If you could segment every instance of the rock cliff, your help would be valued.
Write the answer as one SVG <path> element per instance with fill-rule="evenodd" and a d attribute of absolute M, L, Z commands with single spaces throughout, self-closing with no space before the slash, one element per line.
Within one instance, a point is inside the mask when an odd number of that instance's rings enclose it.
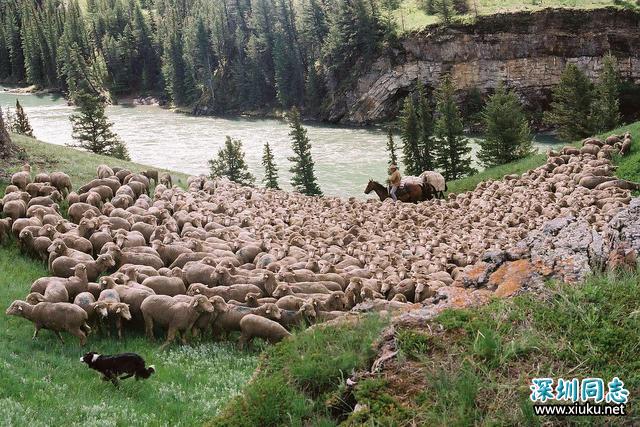
<path fill-rule="evenodd" d="M 457 24 L 446 27 L 435 25 L 405 36 L 394 49 L 388 49 L 350 84 L 335 85 L 329 82 L 329 96 L 325 119 L 330 121 L 357 124 L 380 122 L 396 116 L 404 97 L 413 90 L 419 79 L 429 88 L 435 87 L 443 73 L 451 73 L 461 94 L 475 88 L 486 94 L 501 81 L 516 89 L 531 110 L 539 110 L 548 104 L 552 86 L 556 84 L 567 62 L 577 63 L 594 81 L 601 69 L 603 56 L 610 52 L 618 58 L 619 68 L 624 78 L 640 84 L 640 13 L 609 8 L 587 11 L 556 9 L 481 17 L 473 24 Z"/>

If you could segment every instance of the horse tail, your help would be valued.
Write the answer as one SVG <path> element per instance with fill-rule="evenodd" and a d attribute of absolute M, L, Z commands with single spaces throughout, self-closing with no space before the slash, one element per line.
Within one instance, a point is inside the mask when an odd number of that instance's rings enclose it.
<path fill-rule="evenodd" d="M 446 181 L 445 183 L 445 187 L 444 191 L 447 192 L 448 191 L 448 187 Z"/>

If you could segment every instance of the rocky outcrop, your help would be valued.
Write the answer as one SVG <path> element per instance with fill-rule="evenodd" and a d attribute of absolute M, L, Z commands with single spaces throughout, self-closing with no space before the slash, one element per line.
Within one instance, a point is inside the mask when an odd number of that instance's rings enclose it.
<path fill-rule="evenodd" d="M 396 115 L 404 97 L 414 89 L 417 81 L 421 81 L 428 87 L 436 87 L 443 73 L 451 73 L 459 90 L 464 92 L 474 88 L 486 93 L 502 82 L 516 89 L 532 110 L 540 109 L 548 103 L 552 86 L 556 84 L 567 62 L 578 64 L 594 80 L 602 67 L 602 57 L 609 52 L 616 56 L 621 73 L 627 79 L 640 84 L 640 13 L 611 9 L 586 11 L 558 9 L 481 17 L 474 25 L 455 24 L 448 27 L 432 26 L 402 38 L 397 49 L 388 49 L 346 88 L 329 83 L 330 93 L 325 119 L 336 122 L 362 124 L 383 121 Z"/>

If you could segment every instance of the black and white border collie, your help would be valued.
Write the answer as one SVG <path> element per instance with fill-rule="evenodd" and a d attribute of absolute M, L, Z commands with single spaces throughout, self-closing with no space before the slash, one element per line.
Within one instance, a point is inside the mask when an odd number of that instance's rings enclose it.
<path fill-rule="evenodd" d="M 93 369 L 101 373 L 103 381 L 111 381 L 114 385 L 118 385 L 118 380 L 126 379 L 134 376 L 136 380 L 149 378 L 155 371 L 153 364 L 146 368 L 144 359 L 136 353 L 125 353 L 114 355 L 101 355 L 95 352 L 89 352 L 80 358 L 80 362 L 87 364 L 89 368 Z"/>

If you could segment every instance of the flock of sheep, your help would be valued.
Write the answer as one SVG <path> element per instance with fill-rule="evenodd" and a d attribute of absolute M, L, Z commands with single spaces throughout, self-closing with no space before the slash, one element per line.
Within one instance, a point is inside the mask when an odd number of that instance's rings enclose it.
<path fill-rule="evenodd" d="M 239 186 L 224 180 L 213 181 L 202 176 L 189 178 L 187 190 L 171 185 L 171 177 L 152 170 L 139 173 L 101 165 L 95 179 L 73 192 L 69 177 L 63 173 L 37 174 L 33 180 L 29 166 L 14 175 L 1 204 L 6 218 L 0 221 L 0 242 L 13 233 L 24 251 L 47 262 L 51 275 L 34 281 L 24 300 L 14 301 L 6 312 L 33 321 L 36 335 L 40 329 L 72 333 L 83 345 L 93 329 L 107 334 L 114 328 L 120 338 L 126 329 L 140 325 L 153 340 L 155 326 L 166 329 L 165 347 L 179 334 L 184 344 L 188 336 L 211 334 L 217 338 L 239 330 L 241 346 L 258 337 L 274 343 L 290 335 L 290 329 L 338 318 L 358 310 L 360 302 L 375 310 L 403 309 L 415 304 L 438 304 L 448 286 L 462 287 L 459 277 L 464 268 L 480 261 L 486 251 L 509 248 L 548 220 L 567 215 L 582 217 L 598 229 L 631 201 L 630 191 L 639 189 L 638 184 L 614 178 L 613 154 L 629 152 L 632 137 L 627 133 L 603 141 L 593 138 L 583 141 L 583 148 L 566 147 L 560 152 L 550 152 L 546 164 L 520 176 L 510 175 L 499 181 L 482 182 L 473 191 L 415 205 L 367 200 L 309 197 L 294 193 Z M 64 196 L 69 203 L 68 220 L 60 214 L 58 204 Z"/>

